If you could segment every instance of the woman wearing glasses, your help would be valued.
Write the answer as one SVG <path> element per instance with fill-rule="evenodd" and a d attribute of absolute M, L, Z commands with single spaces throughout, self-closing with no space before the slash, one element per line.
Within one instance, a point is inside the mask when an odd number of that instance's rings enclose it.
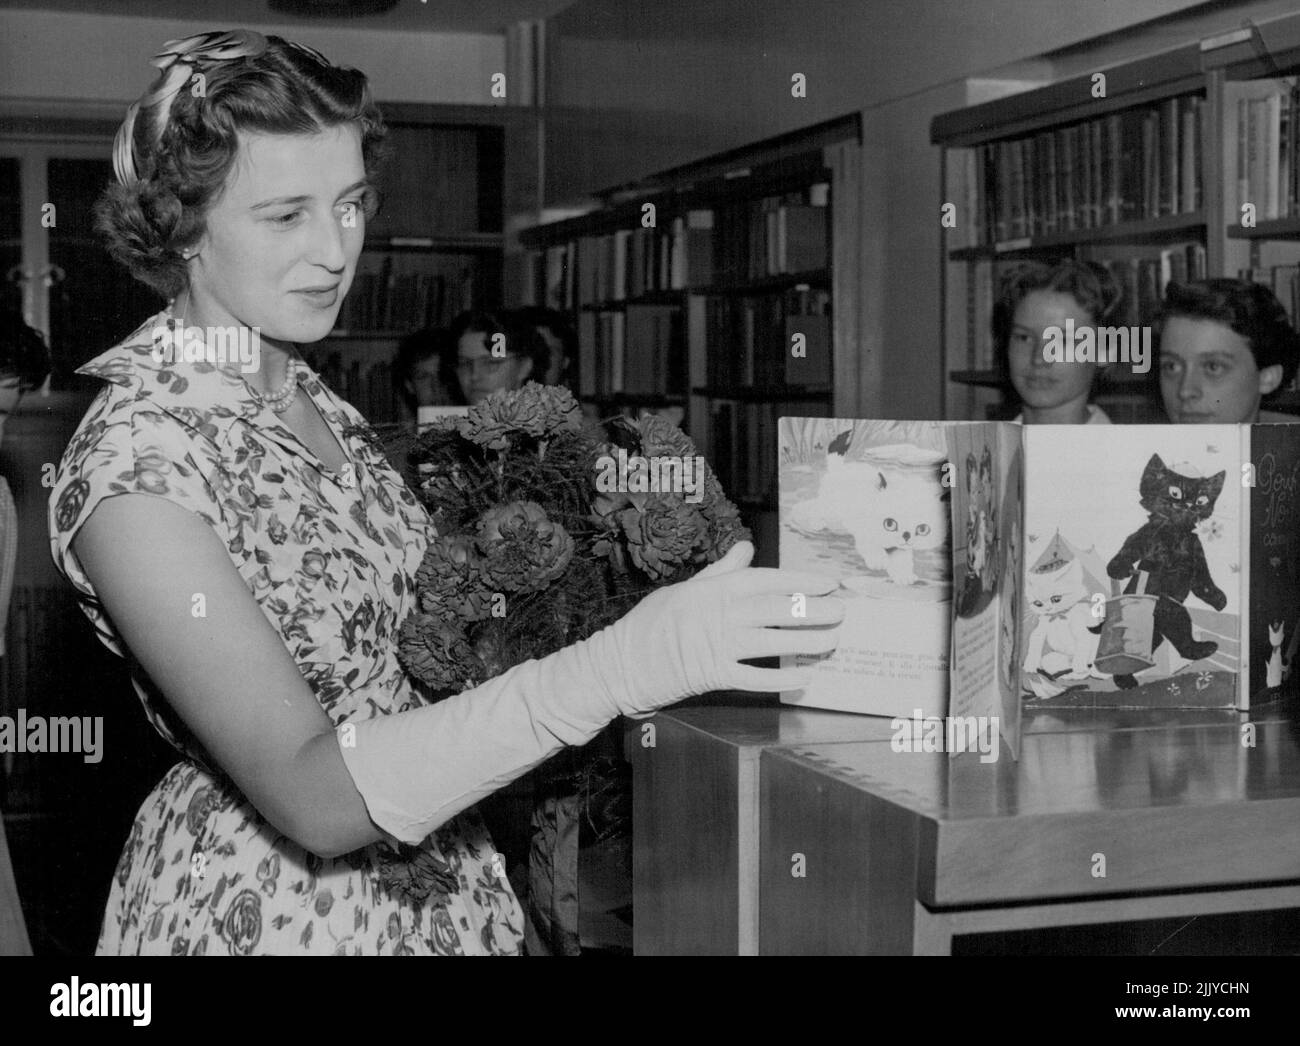
<path fill-rule="evenodd" d="M 533 326 L 520 322 L 511 315 L 486 312 L 463 313 L 451 327 L 451 342 L 456 346 L 455 373 L 465 401 L 471 405 L 479 404 L 492 393 L 501 390 L 516 390 L 529 380 L 544 381 L 548 366 L 549 348 Z"/>

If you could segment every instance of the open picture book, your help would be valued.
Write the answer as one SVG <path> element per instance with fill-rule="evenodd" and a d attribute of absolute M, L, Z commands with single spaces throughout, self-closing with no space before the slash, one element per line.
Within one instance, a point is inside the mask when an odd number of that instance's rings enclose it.
<path fill-rule="evenodd" d="M 903 718 L 995 717 L 1003 740 L 1017 753 L 1021 711 L 1086 706 L 1243 709 L 1296 690 L 1292 669 L 1300 628 L 1296 501 L 1300 475 L 1300 427 L 1284 425 L 1224 426 L 1027 426 L 990 422 L 910 422 L 784 417 L 779 423 L 780 565 L 833 575 L 848 609 L 838 649 L 829 657 L 796 659 L 816 667 L 811 686 L 781 695 L 785 703 Z"/>

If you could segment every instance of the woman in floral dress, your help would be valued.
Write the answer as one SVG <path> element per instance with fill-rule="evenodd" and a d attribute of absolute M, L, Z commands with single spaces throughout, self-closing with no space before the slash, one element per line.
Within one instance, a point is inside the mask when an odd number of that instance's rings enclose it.
<path fill-rule="evenodd" d="M 790 594 L 829 591 L 817 577 L 746 568 L 753 548 L 741 545 L 699 577 L 650 595 L 621 621 L 586 641 L 432 706 L 424 702 L 397 660 L 396 630 L 414 606 L 414 576 L 433 531 L 424 509 L 384 458 L 365 419 L 323 385 L 295 348 L 327 335 L 350 284 L 364 235 L 382 126 L 362 75 L 276 37 L 233 31 L 171 42 L 156 60 L 159 79 L 127 116 L 115 147 L 116 182 L 100 205 L 100 220 L 115 256 L 172 303 L 128 338 L 79 369 L 106 382 L 64 453 L 50 500 L 51 551 L 105 645 L 128 661 L 145 713 L 182 757 L 140 808 L 114 877 L 97 951 L 134 954 L 516 954 L 522 939 L 521 910 L 473 804 L 568 744 L 582 744 L 620 714 L 645 714 L 694 692 L 724 688 L 770 690 L 803 684 L 802 671 L 757 669 L 741 659 L 832 649 L 842 609 L 834 599 L 811 598 L 802 629 L 789 627 Z"/>

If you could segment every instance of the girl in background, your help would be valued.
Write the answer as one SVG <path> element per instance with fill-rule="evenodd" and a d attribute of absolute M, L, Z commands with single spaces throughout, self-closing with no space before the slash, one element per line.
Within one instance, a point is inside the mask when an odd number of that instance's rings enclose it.
<path fill-rule="evenodd" d="M 1089 402 L 1094 381 L 1101 367 L 1095 362 L 1055 361 L 1047 359 L 1048 330 L 1054 328 L 1064 332 L 1070 320 L 1075 328 L 1108 326 L 1120 307 L 1121 295 L 1115 280 L 1103 266 L 1067 258 L 1051 265 L 1034 261 L 1020 266 L 1006 277 L 993 311 L 992 325 L 995 348 L 1022 403 L 1022 412 L 1014 420 L 1028 424 L 1110 424 L 1110 419 L 1101 408 Z"/>
<path fill-rule="evenodd" d="M 550 354 L 546 343 L 535 328 L 509 313 L 469 312 L 457 317 L 450 330 L 450 342 L 455 353 L 455 372 L 464 401 L 472 405 L 480 403 L 495 391 L 519 389 L 529 380 L 545 383 Z"/>
<path fill-rule="evenodd" d="M 1296 416 L 1260 409 L 1271 394 L 1290 385 L 1300 361 L 1300 338 L 1289 322 L 1284 308 L 1268 287 L 1238 279 L 1218 278 L 1181 284 L 1171 283 L 1167 288 L 1157 331 L 1161 396 L 1170 421 L 1177 424 L 1218 423 L 1296 422 Z"/>

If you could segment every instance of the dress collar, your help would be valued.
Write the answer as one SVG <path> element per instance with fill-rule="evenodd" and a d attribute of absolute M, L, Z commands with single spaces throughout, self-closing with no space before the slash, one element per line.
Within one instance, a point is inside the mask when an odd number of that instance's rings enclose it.
<path fill-rule="evenodd" d="M 250 424 L 279 444 L 314 463 L 321 471 L 329 471 L 314 453 L 288 429 L 239 374 L 237 369 L 226 370 L 207 362 L 161 362 L 157 350 L 171 314 L 165 310 L 147 319 L 139 328 L 116 345 L 79 367 L 75 373 L 96 377 L 131 390 L 137 402 L 152 404 L 220 447 L 240 438 L 232 434 L 237 422 Z M 327 392 L 314 369 L 305 364 L 306 374 L 301 384 L 325 418 L 347 436 L 354 423 Z"/>

